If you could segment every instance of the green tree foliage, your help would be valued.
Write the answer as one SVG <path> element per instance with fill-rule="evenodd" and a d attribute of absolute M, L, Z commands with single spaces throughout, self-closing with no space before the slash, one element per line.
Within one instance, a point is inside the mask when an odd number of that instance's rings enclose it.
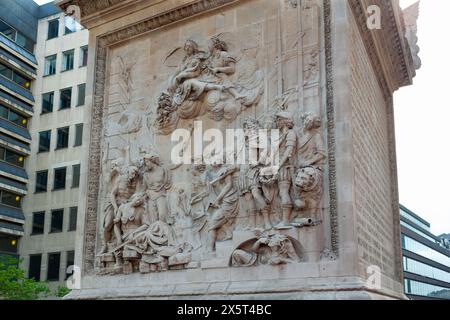
<path fill-rule="evenodd" d="M 58 286 L 58 287 L 55 293 L 55 296 L 62 298 L 63 297 L 69 293 L 71 292 L 71 290 L 64 286 Z"/>
<path fill-rule="evenodd" d="M 2 255 L 0 258 L 0 299 L 9 300 L 35 300 L 49 293 L 49 289 L 46 283 L 35 281 L 37 280 L 26 278 L 25 271 L 18 267 L 19 260 L 10 256 Z"/>

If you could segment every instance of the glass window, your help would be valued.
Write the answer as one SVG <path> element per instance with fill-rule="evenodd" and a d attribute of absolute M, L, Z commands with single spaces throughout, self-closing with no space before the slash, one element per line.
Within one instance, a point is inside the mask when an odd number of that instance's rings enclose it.
<path fill-rule="evenodd" d="M 21 203 L 22 197 L 19 195 L 3 190 L 1 191 L 0 192 L 0 197 L 1 203 L 6 205 L 18 208 L 21 208 Z"/>
<path fill-rule="evenodd" d="M 8 24 L 1 20 L 0 21 L 0 32 L 1 32 L 7 37 L 13 41 L 15 41 L 16 37 L 16 30 L 13 28 Z"/>
<path fill-rule="evenodd" d="M 58 168 L 54 170 L 54 190 L 56 190 L 65 189 L 66 183 L 66 167 L 62 168 Z"/>
<path fill-rule="evenodd" d="M 60 253 L 52 253 L 48 255 L 48 261 L 47 280 L 50 281 L 59 281 L 60 269 Z"/>
<path fill-rule="evenodd" d="M 59 21 L 60 20 L 56 19 L 48 22 L 48 39 L 52 39 L 58 37 Z"/>
<path fill-rule="evenodd" d="M 60 91 L 60 109 L 67 109 L 71 107 L 71 100 L 72 92 L 72 88 L 67 88 Z"/>
<path fill-rule="evenodd" d="M 54 92 L 50 92 L 42 95 L 42 114 L 49 113 L 53 111 L 54 96 Z"/>
<path fill-rule="evenodd" d="M 70 16 L 65 16 L 64 20 L 65 28 L 65 34 L 68 34 L 76 32 L 77 30 L 81 30 L 81 26 L 79 24 L 75 19 Z"/>
<path fill-rule="evenodd" d="M 34 213 L 33 214 L 33 222 L 31 235 L 37 235 L 42 234 L 44 233 L 45 217 L 45 212 L 36 212 Z"/>
<path fill-rule="evenodd" d="M 404 256 L 403 261 L 404 271 L 420 275 L 426 277 L 446 282 L 450 283 L 450 273 L 438 268 L 432 266 Z"/>
<path fill-rule="evenodd" d="M 56 149 L 68 148 L 69 134 L 69 127 L 63 127 L 65 128 L 61 128 L 57 129 L 57 142 Z"/>
<path fill-rule="evenodd" d="M 27 128 L 27 119 L 23 116 L 9 109 L 8 120 L 22 127 Z"/>
<path fill-rule="evenodd" d="M 73 274 L 71 273 L 67 273 L 67 271 L 69 267 L 74 265 L 74 251 L 69 251 L 67 252 L 66 267 L 66 280 Z"/>
<path fill-rule="evenodd" d="M 11 68 L 0 62 L 0 75 L 1 75 L 11 80 L 12 80 L 13 73 Z"/>
<path fill-rule="evenodd" d="M 78 165 L 73 165 L 72 170 L 73 170 L 72 177 L 72 188 L 77 188 L 79 187 L 80 179 L 80 164 L 76 164 Z"/>
<path fill-rule="evenodd" d="M 72 70 L 74 66 L 74 50 L 68 50 L 70 51 L 63 52 L 62 66 L 61 71 L 63 71 Z"/>
<path fill-rule="evenodd" d="M 1 75 L 16 83 L 26 89 L 29 90 L 31 85 L 31 80 L 23 76 L 19 73 L 15 71 L 10 67 L 2 63 L 0 63 L 0 75 Z"/>
<path fill-rule="evenodd" d="M 38 171 L 36 174 L 36 183 L 35 192 L 45 192 L 47 191 L 48 177 L 48 170 L 43 170 L 45 171 Z"/>
<path fill-rule="evenodd" d="M 77 106 L 81 106 L 85 104 L 85 84 L 81 84 L 79 85 L 78 86 L 78 93 Z"/>
<path fill-rule="evenodd" d="M 409 279 L 405 279 L 405 293 L 408 294 L 427 297 L 442 299 L 450 299 L 450 288 L 446 288 L 425 283 Z"/>
<path fill-rule="evenodd" d="M 63 226 L 63 217 L 64 213 L 63 209 L 59 209 L 57 210 L 53 210 L 51 213 L 51 224 L 50 233 L 62 232 Z"/>
<path fill-rule="evenodd" d="M 37 254 L 35 255 L 30 255 L 29 266 L 29 271 L 28 276 L 30 279 L 32 278 L 36 280 L 36 281 L 40 281 L 41 267 L 42 254 Z"/>
<path fill-rule="evenodd" d="M 13 165 L 23 167 L 24 165 L 24 157 L 21 155 L 15 152 L 5 148 L 1 147 L 0 148 L 0 159 Z"/>
<path fill-rule="evenodd" d="M 46 130 L 48 131 L 43 131 L 39 133 L 39 152 L 46 152 L 50 150 L 51 134 L 51 130 Z"/>
<path fill-rule="evenodd" d="M 13 72 L 13 78 L 12 80 L 16 83 L 25 88 L 29 90 L 31 85 L 31 81 L 24 77 L 18 73 L 17 72 Z"/>
<path fill-rule="evenodd" d="M 44 76 L 53 75 L 56 73 L 56 60 L 57 56 L 56 55 L 52 55 L 45 58 L 44 72 Z"/>
<path fill-rule="evenodd" d="M 78 208 L 76 207 L 71 207 L 70 210 L 69 222 L 69 226 L 68 231 L 74 231 L 76 230 L 77 222 L 77 212 Z"/>
<path fill-rule="evenodd" d="M 1 104 L 0 105 L 0 117 L 1 117 L 14 123 L 22 127 L 26 128 L 27 126 L 27 119 L 23 116 L 19 114 L 5 106 Z"/>
<path fill-rule="evenodd" d="M 81 48 L 80 49 L 80 67 L 87 66 L 88 60 L 88 47 L 86 46 Z"/>
<path fill-rule="evenodd" d="M 404 249 L 417 254 L 446 266 L 450 266 L 450 257 L 447 256 L 421 243 L 403 234 L 401 236 L 403 249 Z"/>
<path fill-rule="evenodd" d="M 83 124 L 77 124 L 75 127 L 75 141 L 74 145 L 75 147 L 80 146 L 82 145 L 83 131 Z"/>
<path fill-rule="evenodd" d="M 0 259 L 1 257 L 1 252 L 16 254 L 17 253 L 18 243 L 18 238 L 13 236 L 2 234 L 0 234 Z"/>

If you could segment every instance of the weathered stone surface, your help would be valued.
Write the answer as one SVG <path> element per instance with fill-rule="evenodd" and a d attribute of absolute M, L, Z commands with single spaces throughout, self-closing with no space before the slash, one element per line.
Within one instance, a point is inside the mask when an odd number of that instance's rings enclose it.
<path fill-rule="evenodd" d="M 80 217 L 85 223 L 78 236 L 77 264 L 82 265 L 82 287 L 68 298 L 173 298 L 182 297 L 366 299 L 403 297 L 398 226 L 394 135 L 392 109 L 392 90 L 409 83 L 414 66 L 406 48 L 403 26 L 391 21 L 389 27 L 393 33 L 389 39 L 370 36 L 364 26 L 364 1 L 280 1 L 262 0 L 142 1 L 134 5 L 125 1 L 60 1 L 62 8 L 72 3 L 82 6 L 82 21 L 90 30 L 92 46 L 88 97 L 93 107 L 88 121 L 91 134 L 90 151 L 86 158 L 90 165 L 85 175 L 81 203 L 87 208 Z M 280 167 L 271 172 L 261 146 L 255 149 L 261 160 L 253 165 L 202 163 L 209 158 L 189 156 L 196 164 L 174 164 L 171 156 L 174 145 L 170 135 L 182 127 L 194 141 L 199 141 L 197 120 L 204 129 L 243 129 L 243 149 L 248 151 L 258 129 L 278 132 Z M 380 286 L 371 287 L 367 266 L 379 267 Z M 388 62 L 398 62 L 399 74 L 382 72 Z M 394 0 L 382 8 L 396 17 L 400 12 Z M 223 149 L 226 155 L 235 155 L 228 141 Z M 183 152 L 189 152 L 190 141 L 182 145 Z M 373 50 L 384 44 L 384 50 Z"/>

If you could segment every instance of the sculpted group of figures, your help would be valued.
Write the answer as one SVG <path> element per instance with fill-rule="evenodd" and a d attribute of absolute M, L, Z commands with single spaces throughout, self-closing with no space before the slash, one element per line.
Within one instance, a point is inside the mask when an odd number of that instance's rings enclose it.
<path fill-rule="evenodd" d="M 219 35 L 209 39 L 208 50 L 202 51 L 195 40 L 187 40 L 184 46 L 184 56 L 179 67 L 169 81 L 167 89 L 160 96 L 158 100 L 156 126 L 160 134 L 170 134 L 178 124 L 179 119 L 193 119 L 206 113 L 213 119 L 219 121 L 223 119 L 234 120 L 244 110 L 257 104 L 264 91 L 264 81 L 263 72 L 252 65 L 255 61 L 250 61 L 242 56 L 238 58 L 229 52 L 229 46 Z M 245 70 L 245 72 L 239 73 L 239 68 Z"/>
<path fill-rule="evenodd" d="M 278 107 L 265 122 L 255 118 L 246 118 L 244 122 L 245 148 L 255 147 L 259 129 L 278 130 L 280 138 L 275 142 L 278 146 L 279 165 L 277 171 L 267 171 L 269 161 L 265 150 L 257 148 L 259 162 L 252 165 L 230 165 L 221 163 L 192 165 L 189 169 L 190 178 L 187 186 L 175 184 L 172 178 L 172 168 L 153 150 L 134 162 L 130 158 L 128 146 L 125 158 L 113 161 L 109 176 L 109 199 L 104 209 L 102 244 L 99 254 L 102 271 L 130 273 L 137 270 L 143 273 L 172 269 L 200 267 L 200 261 L 217 258 L 217 243 L 233 239 L 233 233 L 240 231 L 254 234 L 251 239 L 234 248 L 229 257 L 229 266 L 248 266 L 258 264 L 282 264 L 299 259 L 299 251 L 294 240 L 283 234 L 283 230 L 310 225 L 321 219 L 323 170 L 326 155 L 321 136 L 321 117 L 310 113 L 301 115 L 302 128 L 296 127 L 293 115 L 282 106 Z M 232 82 L 238 60 L 230 54 L 226 42 L 218 37 L 214 37 L 210 40 L 208 52 L 201 51 L 195 41 L 189 39 L 184 46 L 185 55 L 180 66 L 170 79 L 167 90 L 161 94 L 158 101 L 156 125 L 162 135 L 167 135 L 177 127 L 179 119 L 192 119 L 209 112 L 215 120 L 227 119 L 232 121 L 246 108 L 257 104 L 262 93 L 263 77 L 257 68 L 246 68 L 252 71 Z"/>
<path fill-rule="evenodd" d="M 248 266 L 256 263 L 279 264 L 294 260 L 298 256 L 290 239 L 282 234 L 280 230 L 308 225 L 320 218 L 322 195 L 323 168 L 325 157 L 320 131 L 321 121 L 317 115 L 307 113 L 303 117 L 303 128 L 295 128 L 292 113 L 280 110 L 275 116 L 275 128 L 280 131 L 279 148 L 280 163 L 278 172 L 269 174 L 261 172 L 266 168 L 263 160 L 256 165 L 237 165 L 215 164 L 208 166 L 203 164 L 191 166 L 191 187 L 173 187 L 170 167 L 164 164 L 156 152 L 148 153 L 134 165 L 121 159 L 112 165 L 110 182 L 111 188 L 109 201 L 105 208 L 101 254 L 101 262 L 114 262 L 117 270 L 128 272 L 138 268 L 142 272 L 147 272 L 196 266 L 193 256 L 193 252 L 201 252 L 200 259 L 207 259 L 215 256 L 217 241 L 231 240 L 236 229 L 253 231 L 255 236 L 253 245 L 236 248 L 231 257 L 231 265 L 236 266 Z M 258 120 L 250 118 L 243 123 L 247 146 L 257 137 L 256 131 L 262 127 Z M 236 223 L 241 207 L 245 207 L 245 224 Z M 281 219 L 277 218 L 278 208 L 281 212 Z"/>

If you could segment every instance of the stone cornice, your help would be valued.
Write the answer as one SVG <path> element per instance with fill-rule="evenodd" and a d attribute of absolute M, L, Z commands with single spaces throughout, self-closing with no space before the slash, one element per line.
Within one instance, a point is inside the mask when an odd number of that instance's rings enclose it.
<path fill-rule="evenodd" d="M 404 23 L 402 13 L 397 0 L 349 0 L 349 4 L 352 10 L 359 27 L 362 37 L 376 73 L 380 75 L 380 83 L 387 97 L 401 87 L 412 84 L 412 80 L 415 75 L 415 69 L 410 50 L 405 37 Z M 369 5 L 378 5 L 381 9 L 381 29 L 369 30 L 367 26 L 367 22 L 368 16 L 367 9 Z"/>

